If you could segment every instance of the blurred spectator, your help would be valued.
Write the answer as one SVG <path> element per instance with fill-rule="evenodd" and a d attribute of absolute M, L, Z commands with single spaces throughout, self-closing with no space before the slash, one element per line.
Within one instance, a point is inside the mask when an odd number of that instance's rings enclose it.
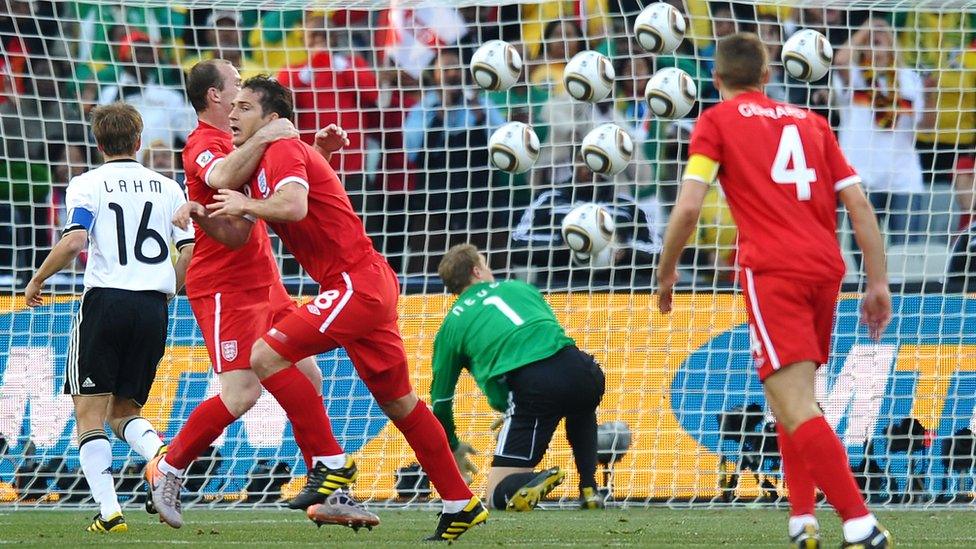
<path fill-rule="evenodd" d="M 159 80 L 157 48 L 153 46 L 148 35 L 141 32 L 133 32 L 125 37 L 120 47 L 120 70 L 115 84 L 104 85 L 99 94 L 98 103 L 103 105 L 122 100 L 133 105 L 143 118 L 142 149 L 158 139 L 175 150 L 181 147 L 189 133 L 195 127 L 196 121 L 195 113 L 186 100 L 181 90 L 161 84 Z"/>
<path fill-rule="evenodd" d="M 366 214 L 365 194 L 367 189 L 364 165 L 367 132 L 379 126 L 379 113 L 377 105 L 379 93 L 376 73 L 366 60 L 333 40 L 339 35 L 328 28 L 326 16 L 318 15 L 307 18 L 306 45 L 310 54 L 307 62 L 284 69 L 277 76 L 278 80 L 293 91 L 298 128 L 304 141 L 312 145 L 317 130 L 331 124 L 337 124 L 347 132 L 350 144 L 332 155 L 330 163 L 340 175 L 356 211 L 361 215 Z M 370 220 L 364 219 L 371 228 Z"/>
<path fill-rule="evenodd" d="M 215 58 L 224 59 L 231 62 L 239 71 L 242 79 L 247 79 L 253 76 L 266 72 L 265 67 L 261 66 L 245 55 L 242 47 L 241 16 L 240 11 L 226 10 L 213 10 L 207 18 L 202 38 L 204 46 L 200 48 L 200 53 L 186 60 L 182 65 L 184 72 L 188 72 L 196 63 Z"/>
<path fill-rule="evenodd" d="M 518 44 L 521 39 L 521 30 L 519 24 L 519 6 L 514 4 L 506 6 L 466 6 L 458 9 L 468 30 L 459 41 L 462 52 L 462 61 L 465 66 L 469 66 L 471 57 L 476 49 L 490 40 L 499 39 Z"/>
<path fill-rule="evenodd" d="M 306 13 L 300 10 L 281 11 L 275 10 L 262 13 L 258 25 L 248 34 L 248 46 L 253 55 L 253 62 L 258 66 L 263 67 L 265 72 L 273 74 L 283 68 L 302 65 L 308 59 L 309 53 L 306 42 L 306 34 L 304 20 Z M 321 19 L 325 15 L 320 11 L 315 11 L 308 14 L 312 19 Z"/>
<path fill-rule="evenodd" d="M 52 2 L 35 2 L 16 0 L 1 0 L 0 5 L 0 102 L 5 101 L 8 94 L 12 92 L 23 93 L 25 89 L 25 79 L 28 72 L 28 58 L 32 56 L 44 56 L 61 59 L 68 59 L 68 54 Z"/>
<path fill-rule="evenodd" d="M 175 150 L 161 140 L 156 140 L 144 148 L 139 160 L 142 165 L 171 179 L 181 181 L 183 178 L 176 179 L 176 155 Z"/>
<path fill-rule="evenodd" d="M 737 230 L 732 214 L 720 185 L 716 184 L 710 187 L 705 197 L 700 214 L 697 230 L 692 243 L 696 252 L 700 253 L 695 259 L 694 270 L 707 283 L 733 282 L 736 270 Z"/>
<path fill-rule="evenodd" d="M 662 246 L 660 230 L 664 220 L 651 218 L 629 195 L 617 193 L 613 182 L 593 174 L 582 161 L 578 161 L 570 178 L 538 186 L 534 199 L 524 212 L 512 232 L 513 262 L 531 267 L 535 270 L 536 283 L 547 287 L 602 282 L 614 285 L 646 287 L 650 285 L 653 263 Z M 586 202 L 595 202 L 605 207 L 614 218 L 615 228 L 612 280 L 611 273 L 605 270 L 595 277 L 590 267 L 573 267 L 570 249 L 564 245 L 561 233 L 562 220 L 575 206 Z"/>
<path fill-rule="evenodd" d="M 785 71 L 781 61 L 781 52 L 783 44 L 783 33 L 777 15 L 765 14 L 757 17 L 757 33 L 765 45 L 770 59 L 769 69 L 770 73 L 769 81 L 765 87 L 765 94 L 776 101 L 789 102 Z"/>
<path fill-rule="evenodd" d="M 492 193 L 492 172 L 488 164 L 487 142 L 491 132 L 505 122 L 499 111 L 478 91 L 465 85 L 466 69 L 460 65 L 460 52 L 455 48 L 442 48 L 439 53 L 434 66 L 425 79 L 424 98 L 409 111 L 404 126 L 404 142 L 409 162 L 419 170 L 419 185 L 424 196 L 425 226 L 413 228 L 420 233 L 410 247 L 423 255 L 420 260 L 426 264 L 411 267 L 411 271 L 435 272 L 441 256 L 451 245 L 467 241 L 490 253 L 504 248 L 504 244 L 489 245 L 489 227 L 500 229 L 508 226 L 510 209 L 506 207 L 488 209 L 494 205 L 509 206 L 505 188 Z M 501 230 L 492 232 L 501 240 L 508 240 Z"/>
<path fill-rule="evenodd" d="M 971 226 L 976 220 L 976 167 L 971 156 L 960 157 L 955 178 L 955 198 L 960 211 L 960 216 L 958 226 L 958 230 L 965 230 Z"/>
<path fill-rule="evenodd" d="M 543 148 L 533 176 L 545 179 L 566 180 L 572 176 L 575 148 L 588 130 L 594 126 L 594 111 L 590 104 L 574 100 L 565 89 L 563 76 L 566 64 L 575 55 L 587 47 L 580 26 L 573 20 L 555 20 L 549 22 L 545 27 L 542 57 L 531 62 L 528 81 L 533 91 L 529 96 L 542 101 L 535 126 Z"/>
<path fill-rule="evenodd" d="M 916 127 L 923 122 L 925 103 L 922 80 L 916 72 L 901 65 L 895 54 L 893 32 L 887 22 L 873 18 L 862 25 L 836 54 L 833 80 L 840 120 L 838 131 L 839 142 L 847 157 L 859 174 L 881 221 L 887 221 L 888 242 L 898 244 L 906 241 L 913 194 L 923 192 L 921 165 L 914 147 Z"/>
<path fill-rule="evenodd" d="M 712 71 L 711 66 L 714 53 L 714 43 L 710 41 L 699 50 L 692 39 L 686 39 L 681 43 L 676 51 L 670 54 L 655 56 L 655 64 L 657 70 L 668 67 L 676 67 L 688 73 L 694 80 L 698 89 L 700 103 L 696 103 L 694 110 L 687 117 L 696 118 L 702 102 L 707 105 L 714 104 L 718 98 L 718 93 L 712 81 Z M 685 16 L 686 28 L 692 29 L 692 22 L 683 0 L 665 0 Z"/>
<path fill-rule="evenodd" d="M 18 276 L 26 275 L 43 260 L 50 242 L 49 224 L 52 170 L 64 164 L 70 146 L 85 143 L 84 127 L 81 115 L 74 103 L 62 100 L 56 79 L 56 65 L 46 57 L 38 55 L 29 59 L 28 71 L 23 80 L 23 93 L 0 105 L 0 267 L 12 266 Z"/>
<path fill-rule="evenodd" d="M 381 12 L 378 24 L 379 36 L 375 39 L 375 44 L 391 63 L 415 79 L 420 80 L 422 73 L 430 67 L 437 54 L 437 48 L 457 45 L 470 31 L 463 18 L 456 8 L 446 7 L 395 8 Z"/>
<path fill-rule="evenodd" d="M 652 115 L 643 96 L 644 89 L 651 75 L 651 57 L 645 56 L 619 56 L 614 66 L 616 75 L 616 99 L 612 111 L 607 114 L 611 121 L 628 131 L 634 143 L 634 154 L 632 159 L 624 170 L 613 179 L 618 185 L 617 192 L 629 196 L 647 210 L 650 217 L 660 217 L 655 172 L 658 140 L 657 136 L 658 126 L 656 119 Z"/>
<path fill-rule="evenodd" d="M 579 32 L 578 37 L 584 40 L 584 45 L 582 49 L 586 49 L 585 41 L 590 41 L 595 44 L 608 36 L 610 30 L 609 9 L 609 0 L 551 0 L 546 2 L 527 4 L 522 4 L 521 16 L 522 26 L 522 38 L 529 59 L 546 56 L 546 49 L 550 44 L 550 26 L 556 22 L 568 22 L 573 24 Z M 553 59 L 558 55 L 551 55 Z"/>

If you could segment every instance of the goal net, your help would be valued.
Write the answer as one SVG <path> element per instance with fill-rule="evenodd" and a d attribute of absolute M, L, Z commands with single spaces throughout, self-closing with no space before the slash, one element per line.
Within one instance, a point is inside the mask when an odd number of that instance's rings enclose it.
<path fill-rule="evenodd" d="M 879 344 L 858 324 L 859 292 L 864 277 L 848 221 L 839 211 L 839 240 L 848 266 L 828 363 L 817 374 L 824 415 L 840 434 L 866 495 L 877 504 L 971 502 L 973 493 L 976 380 L 976 262 L 974 162 L 976 136 L 976 3 L 896 0 L 753 2 L 670 0 L 688 20 L 687 36 L 674 54 L 649 55 L 633 39 L 633 22 L 644 3 L 634 0 L 435 2 L 28 2 L 0 1 L 0 308 L 0 502 L 13 507 L 91 505 L 79 468 L 71 400 L 62 393 L 71 320 L 77 310 L 85 257 L 51 280 L 52 297 L 35 310 L 24 306 L 23 288 L 64 227 L 66 182 L 101 162 L 85 118 L 92 106 L 122 99 L 136 106 L 145 120 L 140 161 L 182 182 L 180 149 L 197 121 L 183 91 L 187 69 L 202 59 L 231 59 L 245 78 L 267 72 L 295 91 L 296 124 L 306 141 L 329 122 L 346 128 L 352 143 L 331 159 L 370 235 L 401 277 L 401 322 L 414 386 L 423 398 L 429 390 L 432 339 L 451 304 L 435 272 L 449 246 L 468 241 L 485 251 L 497 276 L 527 280 L 541 288 L 571 337 L 604 366 L 608 389 L 599 410 L 600 480 L 614 501 L 629 504 L 774 502 L 785 496 L 773 419 L 752 366 L 744 302 L 736 287 L 736 229 L 718 184 L 709 191 L 698 230 L 681 262 L 675 312 L 668 317 L 657 314 L 652 275 L 698 113 L 719 101 L 711 76 L 715 39 L 741 30 L 758 32 L 773 59 L 767 94 L 826 114 L 863 178 L 886 239 L 895 318 Z M 297 493 L 306 471 L 284 412 L 267 393 L 190 468 L 186 498 L 195 505 L 270 505 Z M 354 494 L 375 502 L 424 502 L 436 498 L 405 441 L 369 395 L 342 350 L 318 357 L 332 429 L 360 466 Z M 219 391 L 200 333 L 185 296 L 173 299 L 168 347 L 143 415 L 170 441 L 197 404 Z M 599 269 L 574 263 L 558 229 L 564 215 L 583 201 L 602 204 L 616 220 L 613 264 Z M 819 29 L 851 61 L 812 85 L 785 77 L 779 53 L 785 39 L 801 28 Z M 455 401 L 459 437 L 480 450 L 472 487 L 482 490 L 494 446 L 496 417 L 469 376 L 463 373 Z M 475 49 L 492 38 L 515 44 L 526 63 L 520 81 L 507 92 L 489 92 L 474 86 L 467 66 Z M 636 145 L 627 169 L 612 178 L 596 176 L 579 160 L 580 141 L 591 128 L 608 121 L 623 127 Z M 652 116 L 642 94 L 651 73 L 674 66 L 690 74 L 698 88 L 698 104 L 688 117 L 672 121 Z M 509 120 L 528 123 L 541 140 L 541 155 L 532 170 L 514 176 L 492 166 L 486 149 L 491 131 Z M 587 48 L 608 56 L 616 72 L 611 98 L 594 104 L 569 99 L 561 79 L 568 58 Z M 140 505 L 142 459 L 113 437 L 114 471 L 126 505 Z M 570 505 L 577 496 L 575 467 L 561 426 L 541 466 L 561 466 L 569 477 L 551 497 Z M 314 295 L 318 288 L 274 237 L 283 279 L 294 296 Z"/>

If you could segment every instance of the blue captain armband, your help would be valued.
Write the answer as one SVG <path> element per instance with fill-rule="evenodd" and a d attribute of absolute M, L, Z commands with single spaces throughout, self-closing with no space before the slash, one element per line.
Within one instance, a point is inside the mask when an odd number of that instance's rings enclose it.
<path fill-rule="evenodd" d="M 94 219 L 94 214 L 89 210 L 82 208 L 73 208 L 70 212 L 68 222 L 62 234 L 82 229 L 90 232 Z"/>

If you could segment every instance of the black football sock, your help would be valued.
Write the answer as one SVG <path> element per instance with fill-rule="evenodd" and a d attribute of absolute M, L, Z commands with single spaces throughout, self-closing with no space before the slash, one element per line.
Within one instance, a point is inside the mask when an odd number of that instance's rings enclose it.
<path fill-rule="evenodd" d="M 597 428 L 595 410 L 591 412 L 566 417 L 565 426 L 567 439 L 572 449 L 576 466 L 580 479 L 580 490 L 587 487 L 597 488 L 595 477 L 597 458 Z"/>

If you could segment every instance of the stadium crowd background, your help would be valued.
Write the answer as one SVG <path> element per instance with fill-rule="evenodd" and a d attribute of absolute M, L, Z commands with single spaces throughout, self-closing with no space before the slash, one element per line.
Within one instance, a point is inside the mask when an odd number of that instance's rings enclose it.
<path fill-rule="evenodd" d="M 174 7 L 134 8 L 111 2 L 59 2 L 0 0 L 0 271 L 5 283 L 19 288 L 45 256 L 63 224 L 63 199 L 67 180 L 100 162 L 84 119 L 92 106 L 121 99 L 136 106 L 146 121 L 140 158 L 148 167 L 182 180 L 179 152 L 196 119 L 182 89 L 186 71 L 198 60 L 219 57 L 235 62 L 243 77 L 271 73 L 295 91 L 296 125 L 309 142 L 317 128 L 336 122 L 349 132 L 351 144 L 332 159 L 379 250 L 385 252 L 398 272 L 426 283 L 448 246 L 467 240 L 488 251 L 493 268 L 552 287 L 576 280 L 558 236 L 558 205 L 586 199 L 613 204 L 623 245 L 612 275 L 581 274 L 589 285 L 607 282 L 632 288 L 650 285 L 651 269 L 675 192 L 694 115 L 718 101 L 710 78 L 714 39 L 743 29 L 760 33 L 776 60 L 783 41 L 800 27 L 821 29 L 833 44 L 839 62 L 833 78 L 809 85 L 788 78 L 775 62 L 768 95 L 811 107 L 829 115 L 844 148 L 862 174 L 890 245 L 905 259 L 893 272 L 893 281 L 939 278 L 956 235 L 968 227 L 975 209 L 973 158 L 976 139 L 976 21 L 973 13 L 883 12 L 772 8 L 726 2 L 668 0 L 690 18 L 690 37 L 674 55 L 651 57 L 632 42 L 627 31 L 640 6 L 632 0 L 558 1 L 510 6 L 354 11 L 211 10 Z M 729 285 L 733 278 L 735 228 L 718 187 L 711 191 L 696 244 L 684 261 L 687 282 L 706 287 Z M 610 120 L 629 130 L 640 146 L 629 168 L 608 182 L 594 177 L 575 157 L 576 145 L 591 127 Z M 496 37 L 520 46 L 527 57 L 523 82 L 508 92 L 486 93 L 471 85 L 466 63 L 478 45 Z M 701 102 L 688 119 L 671 122 L 654 120 L 642 98 L 644 86 L 654 69 L 678 65 L 696 79 Z M 543 156 L 532 171 L 514 177 L 490 167 L 486 147 L 491 130 L 509 119 L 531 123 L 543 141 Z M 582 49 L 597 49 L 613 59 L 618 85 L 611 99 L 593 106 L 572 101 L 561 87 L 566 60 Z M 296 275 L 298 267 L 284 252 L 283 275 Z M 851 252 L 846 256 L 855 274 L 859 258 Z"/>

